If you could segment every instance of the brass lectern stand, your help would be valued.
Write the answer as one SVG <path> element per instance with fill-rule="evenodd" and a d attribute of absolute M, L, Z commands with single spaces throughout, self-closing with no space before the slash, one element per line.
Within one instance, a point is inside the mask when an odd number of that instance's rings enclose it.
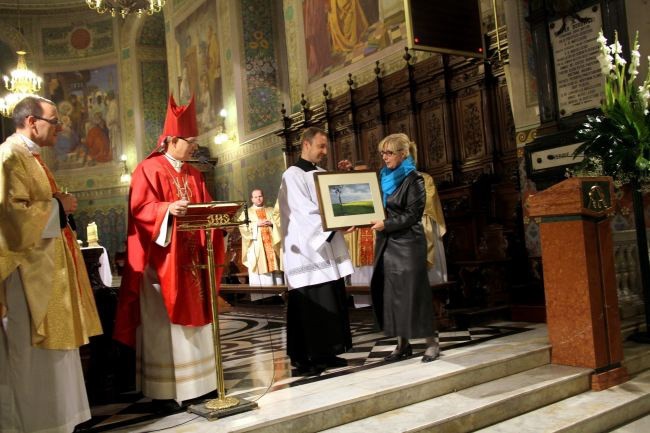
<path fill-rule="evenodd" d="M 208 265 L 201 265 L 201 268 L 207 268 L 208 272 L 210 297 L 212 316 L 212 326 L 218 397 L 200 404 L 189 406 L 188 411 L 212 420 L 257 408 L 257 403 L 226 396 L 222 360 L 218 311 L 217 289 L 214 248 L 211 233 L 212 229 L 239 225 L 243 222 L 237 220 L 236 214 L 242 209 L 246 212 L 246 202 L 209 202 L 211 203 L 189 204 L 186 215 L 176 217 L 175 223 L 177 231 L 194 231 L 201 230 L 205 233 L 208 258 Z M 244 222 L 248 223 L 248 217 L 246 213 Z"/>

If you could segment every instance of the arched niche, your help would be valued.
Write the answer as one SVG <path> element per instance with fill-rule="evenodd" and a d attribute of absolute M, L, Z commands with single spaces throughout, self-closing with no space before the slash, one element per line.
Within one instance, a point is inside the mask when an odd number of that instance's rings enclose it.
<path fill-rule="evenodd" d="M 134 164 L 148 155 L 155 145 L 163 126 L 168 94 L 167 63 L 167 53 L 165 39 L 165 28 L 164 15 L 160 13 L 136 19 L 127 19 L 121 31 L 122 37 L 127 43 L 121 50 L 123 86 L 125 92 L 131 99 L 127 109 L 126 121 L 129 132 L 128 143 L 132 143 L 132 149 L 127 150 L 127 156 Z"/>

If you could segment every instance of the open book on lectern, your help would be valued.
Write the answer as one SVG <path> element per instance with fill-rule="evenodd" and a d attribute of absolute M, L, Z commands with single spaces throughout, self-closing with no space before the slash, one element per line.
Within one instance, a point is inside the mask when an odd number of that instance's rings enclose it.
<path fill-rule="evenodd" d="M 217 228 L 232 226 L 237 226 L 241 224 L 239 216 L 242 212 L 246 212 L 246 202 L 242 201 L 223 202 L 223 200 L 203 203 L 195 203 L 189 204 L 185 215 L 176 217 L 177 225 L 177 229 L 182 230 L 191 230 Z M 249 220 L 246 214 L 245 220 Z"/>

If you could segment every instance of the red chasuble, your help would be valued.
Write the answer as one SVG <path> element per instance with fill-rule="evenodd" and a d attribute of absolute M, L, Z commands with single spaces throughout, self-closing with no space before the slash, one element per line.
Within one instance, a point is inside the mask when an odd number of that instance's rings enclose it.
<path fill-rule="evenodd" d="M 176 226 L 171 224 L 171 243 L 164 248 L 155 243 L 170 203 L 179 200 L 184 194 L 191 203 L 208 202 L 212 200 L 201 173 L 187 163 L 183 165 L 180 173 L 176 172 L 163 153 L 147 158 L 137 166 L 133 174 L 129 199 L 127 262 L 120 290 L 114 335 L 115 339 L 130 346 L 135 346 L 135 332 L 140 323 L 140 311 L 139 294 L 144 271 L 147 264 L 156 270 L 160 283 L 163 300 L 171 323 L 186 326 L 201 326 L 211 323 L 211 311 L 207 270 L 197 266 L 207 264 L 207 252 L 204 232 L 176 231 Z M 216 267 L 216 280 L 218 285 L 222 276 L 224 257 L 223 234 L 222 230 L 212 230 Z M 173 215 L 168 218 L 173 222 Z"/>

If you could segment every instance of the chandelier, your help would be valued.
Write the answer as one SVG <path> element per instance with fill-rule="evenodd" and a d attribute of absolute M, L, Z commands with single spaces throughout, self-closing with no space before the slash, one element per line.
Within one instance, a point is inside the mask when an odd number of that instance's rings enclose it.
<path fill-rule="evenodd" d="M 41 89 L 42 83 L 42 78 L 36 75 L 35 73 L 28 69 L 25 60 L 25 51 L 20 50 L 16 52 L 18 55 L 17 68 L 10 72 L 10 77 L 3 76 L 5 86 L 9 93 L 0 100 L 0 114 L 6 117 L 10 117 L 16 104 L 25 97 L 36 93 Z"/>
<path fill-rule="evenodd" d="M 85 0 L 88 7 L 102 14 L 108 11 L 114 18 L 118 14 L 124 19 L 129 13 L 136 13 L 139 18 L 144 14 L 151 15 L 161 11 L 165 4 L 166 0 Z"/>

